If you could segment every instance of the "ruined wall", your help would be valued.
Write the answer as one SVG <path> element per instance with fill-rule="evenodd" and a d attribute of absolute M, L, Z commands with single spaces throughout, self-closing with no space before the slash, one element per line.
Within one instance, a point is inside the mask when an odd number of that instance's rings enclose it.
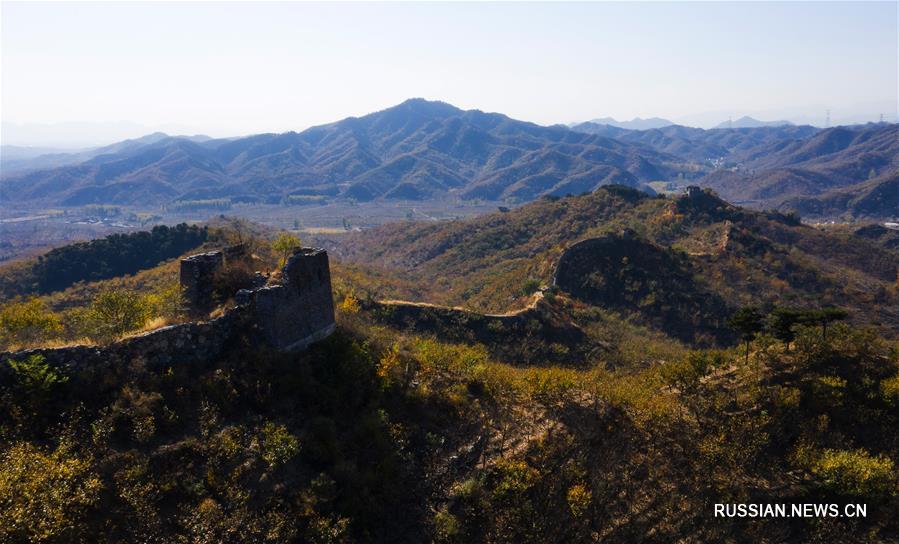
<path fill-rule="evenodd" d="M 334 313 L 328 257 L 324 249 L 303 248 L 289 259 L 283 269 L 282 274 L 283 284 L 266 286 L 259 289 L 239 292 L 237 299 L 238 304 L 247 304 L 261 335 L 266 343 L 281 351 L 292 351 L 304 349 L 310 344 L 330 335 L 335 328 Z"/>
<path fill-rule="evenodd" d="M 531 304 L 524 309 L 506 314 L 483 314 L 459 308 L 401 301 L 362 301 L 377 321 L 394 327 L 437 336 L 453 342 L 482 343 L 496 359 L 512 363 L 547 364 L 580 364 L 586 361 L 584 356 L 599 347 L 589 339 L 582 329 L 559 312 L 538 293 Z M 565 354 L 553 349 L 553 345 L 567 348 Z"/>
<path fill-rule="evenodd" d="M 166 327 L 119 341 L 107 346 L 74 346 L 62 348 L 28 350 L 14 353 L 0 353 L 0 386 L 9 384 L 12 377 L 9 365 L 3 363 L 10 359 L 22 360 L 33 354 L 40 354 L 50 365 L 71 371 L 100 370 L 139 361 L 153 369 L 164 369 L 175 364 L 187 364 L 211 361 L 223 354 L 237 339 L 244 338 L 254 345 L 284 352 L 301 350 L 331 334 L 336 328 L 327 253 L 323 249 L 303 248 L 291 257 L 282 271 L 283 283 L 240 292 L 236 298 L 238 304 L 220 317 L 210 321 L 185 323 Z M 188 274 L 187 280 L 182 276 L 182 284 L 194 282 L 219 267 L 221 252 L 215 257 L 208 253 L 182 259 L 182 271 Z"/>
<path fill-rule="evenodd" d="M 180 284 L 183 290 L 186 302 L 191 312 L 198 313 L 208 312 L 215 306 L 215 302 L 213 286 L 216 273 L 225 268 L 232 262 L 245 258 L 248 254 L 246 245 L 240 244 L 227 247 L 223 250 L 197 254 L 181 260 L 180 269 Z"/>
<path fill-rule="evenodd" d="M 180 284 L 183 290 L 185 299 L 190 309 L 196 311 L 210 311 L 213 306 L 213 279 L 216 273 L 224 267 L 224 252 L 216 251 L 191 256 L 180 261 Z"/>
<path fill-rule="evenodd" d="M 162 370 L 176 364 L 190 364 L 213 360 L 223 353 L 246 320 L 239 309 L 212 321 L 186 323 L 165 327 L 104 346 L 88 346 L 78 345 L 64 348 L 38 349 L 0 354 L 0 361 L 4 362 L 9 359 L 22 360 L 34 354 L 41 355 L 52 366 L 63 369 L 68 374 L 87 370 L 98 371 L 139 362 L 154 370 Z M 0 363 L 0 385 L 7 385 L 11 378 L 9 365 Z"/>

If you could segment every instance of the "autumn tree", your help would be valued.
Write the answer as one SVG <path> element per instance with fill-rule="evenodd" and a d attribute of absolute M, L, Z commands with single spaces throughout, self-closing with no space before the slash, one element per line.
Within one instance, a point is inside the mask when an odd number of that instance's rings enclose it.
<path fill-rule="evenodd" d="M 143 326 L 152 315 L 152 304 L 147 298 L 139 293 L 124 289 L 111 289 L 100 292 L 92 302 L 88 310 L 89 330 L 89 335 L 100 340 L 111 340 Z"/>
<path fill-rule="evenodd" d="M 300 238 L 287 232 L 281 232 L 278 236 L 272 243 L 272 249 L 279 258 L 279 266 L 284 266 L 288 258 L 299 249 L 302 247 Z"/>

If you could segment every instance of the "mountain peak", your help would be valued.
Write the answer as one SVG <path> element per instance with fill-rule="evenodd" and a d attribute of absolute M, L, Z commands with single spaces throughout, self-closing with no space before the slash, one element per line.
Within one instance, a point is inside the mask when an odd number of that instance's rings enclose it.
<path fill-rule="evenodd" d="M 382 111 L 399 111 L 412 112 L 424 115 L 442 117 L 462 113 L 463 110 L 445 102 L 439 101 L 433 101 L 418 97 L 414 98 L 410 98 L 395 106 Z"/>
<path fill-rule="evenodd" d="M 597 118 L 588 122 L 592 123 L 612 126 L 614 127 L 632 130 L 646 130 L 659 128 L 674 125 L 674 123 L 666 119 L 655 117 L 645 118 L 636 117 L 629 121 L 618 121 L 611 117 Z"/>
<path fill-rule="evenodd" d="M 786 126 L 793 125 L 790 121 L 785 120 L 771 121 L 763 121 L 747 116 L 743 116 L 738 119 L 733 121 L 725 121 L 712 128 L 719 128 L 717 129 L 728 128 L 749 128 L 772 127 Z"/>

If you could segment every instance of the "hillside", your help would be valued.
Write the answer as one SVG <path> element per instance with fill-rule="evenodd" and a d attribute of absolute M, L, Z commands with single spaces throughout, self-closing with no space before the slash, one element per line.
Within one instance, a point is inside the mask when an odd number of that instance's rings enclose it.
<path fill-rule="evenodd" d="M 890 195 L 890 181 L 899 170 L 899 125 L 873 125 L 857 128 L 839 127 L 823 131 L 807 139 L 774 143 L 744 153 L 742 166 L 735 171 L 721 170 L 712 173 L 699 181 L 700 185 L 714 189 L 731 202 L 751 203 L 754 207 L 794 209 L 814 217 L 835 217 L 846 214 L 851 216 L 889 218 L 895 215 L 897 209 Z M 884 198 L 875 197 L 873 202 L 856 206 L 855 201 L 870 201 L 866 195 L 883 183 Z"/>
<path fill-rule="evenodd" d="M 727 162 L 738 163 L 762 149 L 771 150 L 775 145 L 796 140 L 803 140 L 817 133 L 820 130 L 810 126 L 785 126 L 704 130 L 704 129 L 674 125 L 648 130 L 627 130 L 600 124 L 584 123 L 573 127 L 573 130 L 610 137 L 625 142 L 639 144 L 651 147 L 657 151 L 677 156 L 684 160 L 705 163 L 711 159 L 722 159 Z"/>
<path fill-rule="evenodd" d="M 290 195 L 330 195 L 365 201 L 381 198 L 421 200 L 458 196 L 464 198 L 530 200 L 544 194 L 581 193 L 611 182 L 637 187 L 647 181 L 671 177 L 670 157 L 645 147 L 556 127 L 543 127 L 497 114 L 460 110 L 445 103 L 413 99 L 386 110 L 306 130 L 300 133 L 266 134 L 231 140 L 193 141 L 183 138 L 161 138 L 139 146 L 122 146 L 75 165 L 3 177 L 0 198 L 7 202 L 24 202 L 71 206 L 98 203 L 158 205 L 175 201 L 226 198 L 236 201 L 278 203 Z"/>
<path fill-rule="evenodd" d="M 739 209 L 707 193 L 699 192 L 673 200 L 649 196 L 629 188 L 612 186 L 590 195 L 542 200 L 505 213 L 447 223 L 399 223 L 349 235 L 335 242 L 334 253 L 343 260 L 379 269 L 379 290 L 389 284 L 392 296 L 423 297 L 429 302 L 464 306 L 483 311 L 506 311 L 520 306 L 537 287 L 552 285 L 562 253 L 579 241 L 625 234 L 635 241 L 622 244 L 620 259 L 591 259 L 578 273 L 584 283 L 594 274 L 618 276 L 621 286 L 610 286 L 583 298 L 590 303 L 622 313 L 683 340 L 697 341 L 702 334 L 723 338 L 723 318 L 736 308 L 747 304 L 772 305 L 786 299 L 797 305 L 833 304 L 848 307 L 857 322 L 877 323 L 895 335 L 899 319 L 895 281 L 899 258 L 870 239 L 848 233 L 832 233 L 805 226 L 788 217 Z M 693 323 L 679 333 L 677 323 Z M 684 297 L 695 299 L 697 305 L 687 304 Z M 633 253 L 641 247 L 647 248 L 643 254 Z"/>
<path fill-rule="evenodd" d="M 587 223 L 603 210 L 620 225 L 623 213 L 646 217 L 661 203 L 701 231 L 679 241 L 690 246 L 688 257 L 646 239 L 675 235 L 661 230 L 615 232 L 590 239 L 557 274 L 568 294 L 550 290 L 525 311 L 503 316 L 484 316 L 425 305 L 359 303 L 346 288 L 359 281 L 340 266 L 335 272 L 337 332 L 301 352 L 283 353 L 258 343 L 254 327 L 232 330 L 219 353 L 187 364 L 178 359 L 185 345 L 156 345 L 170 356 L 110 362 L 100 347 L 69 349 L 95 357 L 92 365 L 52 364 L 37 351 L 0 356 L 0 542 L 335 542 L 340 543 L 597 542 L 825 542 L 888 541 L 897 531 L 896 425 L 899 420 L 899 350 L 872 330 L 845 325 L 796 327 L 786 341 L 768 330 L 738 349 L 692 350 L 583 301 L 594 297 L 653 303 L 638 287 L 651 285 L 655 268 L 677 267 L 677 275 L 660 278 L 661 296 L 691 279 L 685 270 L 700 253 L 730 244 L 706 227 L 728 221 L 757 231 L 739 235 L 764 249 L 760 236 L 786 236 L 810 254 L 815 243 L 859 245 L 856 261 L 873 250 L 861 240 L 885 235 L 876 229 L 848 240 L 735 208 L 701 191 L 678 201 L 647 197 L 629 188 L 611 187 L 588 196 L 542 201 L 476 225 L 486 236 L 530 226 L 552 239 L 553 229 L 530 222 L 539 211 L 557 213 L 563 227 Z M 865 504 L 863 517 L 721 517 L 712 515 L 716 504 Z M 404 258 L 398 250 L 384 254 L 384 262 L 426 263 L 444 253 L 468 254 L 456 246 Z M 525 329 L 514 353 L 494 349 L 515 329 Z M 141 274 L 92 282 L 85 287 L 116 281 L 143 290 Z M 603 268 L 577 292 L 583 265 Z M 669 301 L 705 304 L 686 288 Z M 566 342 L 581 333 L 590 337 L 589 352 L 572 354 L 583 342 Z M 475 245 L 482 259 L 494 257 L 492 248 Z M 519 237 L 519 243 L 535 250 L 543 242 Z M 562 319 L 564 313 L 589 326 L 582 329 Z M 170 273 L 169 262 L 152 270 L 156 276 Z M 503 262 L 514 243 L 494 255 Z M 538 344 L 543 353 L 522 350 L 528 344 Z M 112 346 L 147 339 L 141 335 Z"/>
<path fill-rule="evenodd" d="M 785 209 L 795 210 L 802 215 L 808 217 L 838 217 L 847 214 L 854 218 L 885 218 L 894 220 L 899 218 L 899 169 L 855 185 L 834 189 L 813 197 L 803 197 L 786 200 L 781 207 Z"/>

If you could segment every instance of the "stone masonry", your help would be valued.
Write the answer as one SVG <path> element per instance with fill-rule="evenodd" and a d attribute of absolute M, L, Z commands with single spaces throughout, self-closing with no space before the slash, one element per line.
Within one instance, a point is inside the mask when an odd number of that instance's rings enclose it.
<path fill-rule="evenodd" d="M 71 371 L 98 371 L 115 366 L 127 365 L 138 361 L 150 368 L 163 369 L 176 364 L 195 364 L 212 362 L 221 355 L 239 338 L 246 338 L 251 345 L 282 352 L 292 352 L 305 349 L 310 345 L 329 336 L 336 329 L 327 252 L 323 249 L 302 248 L 293 255 L 282 270 L 282 283 L 239 292 L 236 297 L 237 304 L 217 319 L 174 325 L 124 339 L 107 346 L 75 346 L 0 353 L 0 386 L 8 385 L 12 378 L 10 368 L 5 362 L 10 359 L 21 360 L 33 354 L 42 355 L 49 364 Z M 204 293 L 211 276 L 224 258 L 220 251 L 183 258 L 181 283 L 187 293 Z"/>

